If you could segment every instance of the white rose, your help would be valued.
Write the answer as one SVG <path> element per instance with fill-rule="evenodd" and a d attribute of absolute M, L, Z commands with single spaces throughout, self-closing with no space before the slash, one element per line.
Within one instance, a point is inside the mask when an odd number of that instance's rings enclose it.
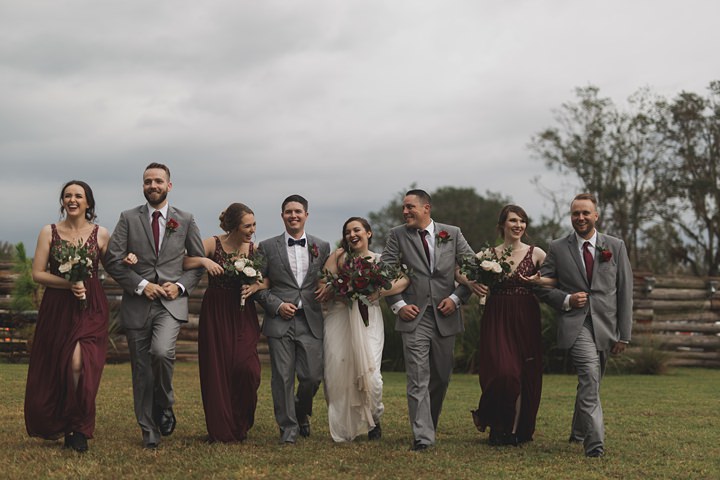
<path fill-rule="evenodd" d="M 250 278 L 253 278 L 257 276 L 257 271 L 253 268 L 248 266 L 248 267 L 243 268 L 242 271 L 243 274 Z"/>
<path fill-rule="evenodd" d="M 484 270 L 489 271 L 493 271 L 493 262 L 486 260 L 485 260 L 481 262 L 480 267 Z"/>
<path fill-rule="evenodd" d="M 234 262 L 235 269 L 238 271 L 243 271 L 247 263 L 247 259 L 243 258 L 239 259 Z"/>
<path fill-rule="evenodd" d="M 70 271 L 72 268 L 72 263 L 70 262 L 66 262 L 59 267 L 59 271 L 62 273 L 66 273 Z"/>
<path fill-rule="evenodd" d="M 493 263 L 492 267 L 492 271 L 499 274 L 500 273 L 502 273 L 502 267 L 499 263 L 495 262 L 491 262 Z"/>

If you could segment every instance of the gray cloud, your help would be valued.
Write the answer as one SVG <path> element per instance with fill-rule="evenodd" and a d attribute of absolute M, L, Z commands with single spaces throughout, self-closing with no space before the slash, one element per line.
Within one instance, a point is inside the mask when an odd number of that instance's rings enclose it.
<path fill-rule="evenodd" d="M 543 214 L 549 207 L 529 181 L 539 174 L 551 186 L 571 189 L 530 156 L 527 145 L 532 135 L 553 123 L 552 110 L 573 98 L 573 87 L 594 84 L 618 103 L 646 84 L 662 95 L 673 96 L 683 90 L 700 92 L 719 74 L 712 61 L 720 33 L 714 24 L 720 10 L 717 3 L 691 0 L 680 7 L 673 1 L 579 3 L 561 0 L 500 2 L 408 0 L 261 2 L 213 1 L 101 2 L 84 0 L 6 2 L 0 9 L 0 154 L 3 175 L 0 179 L 0 239 L 33 245 L 41 225 L 56 220 L 59 188 L 69 178 L 86 179 L 95 191 L 101 223 L 112 228 L 120 211 L 142 202 L 140 180 L 143 167 L 152 160 L 168 163 L 173 171 L 172 203 L 194 212 L 205 236 L 217 231 L 217 215 L 229 203 L 242 200 L 256 210 L 260 239 L 280 232 L 279 204 L 287 194 L 299 192 L 311 199 L 309 230 L 334 242 L 344 218 L 380 208 L 413 181 L 430 190 L 447 184 L 499 192 L 526 206 L 533 217 Z"/>

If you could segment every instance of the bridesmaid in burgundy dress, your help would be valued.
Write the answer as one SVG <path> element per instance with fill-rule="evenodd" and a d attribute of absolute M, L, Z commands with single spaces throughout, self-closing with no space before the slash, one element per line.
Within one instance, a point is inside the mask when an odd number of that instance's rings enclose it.
<path fill-rule="evenodd" d="M 526 232 L 528 216 L 520 206 L 507 205 L 500 212 L 497 227 L 499 233 L 503 238 L 503 243 L 494 248 L 498 258 L 506 248 L 512 247 L 511 259 L 514 270 L 505 280 L 491 288 L 481 321 L 479 349 L 479 379 L 482 391 L 478 409 L 472 412 L 474 424 L 482 432 L 490 426 L 490 445 L 515 445 L 532 440 L 542 389 L 542 354 L 541 321 L 539 303 L 525 277 L 534 276 L 545 257 L 545 252 L 521 241 Z M 487 286 L 479 286 L 484 293 L 488 292 Z"/>
<path fill-rule="evenodd" d="M 184 265 L 185 269 L 205 267 L 209 275 L 209 285 L 203 297 L 200 316 L 198 346 L 201 389 L 207 429 L 210 442 L 226 442 L 243 441 L 253 424 L 260 378 L 260 363 L 257 351 L 260 330 L 255 304 L 250 297 L 259 290 L 268 287 L 267 281 L 250 285 L 242 283 L 239 276 L 226 276 L 222 264 L 239 256 L 254 257 L 255 251 L 252 239 L 257 227 L 252 209 L 240 203 L 232 203 L 220 216 L 220 226 L 225 234 L 208 238 L 203 241 L 206 258 L 186 257 Z M 241 299 L 246 304 L 241 308 Z"/>
<path fill-rule="evenodd" d="M 106 297 L 97 275 L 98 263 L 105 253 L 109 240 L 108 230 L 92 223 L 96 217 L 94 211 L 95 203 L 92 191 L 85 182 L 74 180 L 65 184 L 60 194 L 61 212 L 65 217 L 60 223 L 44 226 L 39 235 L 32 267 L 33 279 L 46 287 L 39 310 L 29 364 L 24 411 L 27 432 L 30 436 L 53 440 L 64 436 L 65 446 L 82 453 L 88 449 L 87 439 L 92 438 L 95 426 L 95 401 L 105 361 L 108 337 L 108 306 Z M 80 284 L 72 284 L 61 276 L 59 262 L 55 257 L 65 241 L 75 244 L 82 240 L 88 248 L 92 263 L 92 276 Z"/>

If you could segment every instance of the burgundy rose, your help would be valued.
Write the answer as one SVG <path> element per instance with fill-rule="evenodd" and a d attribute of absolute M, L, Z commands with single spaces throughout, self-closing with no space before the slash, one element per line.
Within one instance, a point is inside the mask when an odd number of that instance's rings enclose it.
<path fill-rule="evenodd" d="M 612 252 L 606 248 L 601 246 L 597 247 L 600 257 L 600 262 L 605 262 L 609 261 L 612 257 Z"/>
<path fill-rule="evenodd" d="M 368 287 L 370 283 L 370 280 L 366 277 L 358 277 L 353 280 L 353 286 L 356 291 L 361 291 Z"/>
<path fill-rule="evenodd" d="M 173 218 L 169 218 L 166 223 L 166 229 L 170 235 L 171 234 L 174 233 L 179 227 L 180 226 L 178 222 Z"/>
<path fill-rule="evenodd" d="M 445 230 L 441 230 L 437 235 L 437 241 L 440 243 L 444 243 L 452 239 L 451 238 L 450 233 Z"/>

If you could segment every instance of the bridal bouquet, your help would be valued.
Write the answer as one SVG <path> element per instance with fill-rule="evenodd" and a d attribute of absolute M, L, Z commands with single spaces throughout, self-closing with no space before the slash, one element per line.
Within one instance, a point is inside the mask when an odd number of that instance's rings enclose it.
<path fill-rule="evenodd" d="M 264 258 L 260 255 L 256 253 L 249 256 L 242 254 L 239 255 L 235 252 L 230 254 L 226 254 L 223 266 L 226 276 L 238 276 L 242 284 L 250 285 L 255 283 L 259 283 L 263 281 L 263 277 L 261 271 L 264 264 Z M 241 309 L 245 304 L 245 299 L 241 295 Z"/>
<path fill-rule="evenodd" d="M 90 255 L 88 246 L 84 244 L 82 238 L 75 244 L 62 239 L 59 248 L 54 252 L 54 257 L 60 265 L 59 271 L 65 279 L 74 284 L 82 284 L 84 280 L 92 276 L 92 269 L 93 261 Z M 82 309 L 87 307 L 86 296 L 84 293 L 80 299 Z"/>
<path fill-rule="evenodd" d="M 340 265 L 337 273 L 324 270 L 322 279 L 333 291 L 335 295 L 358 301 L 365 326 L 368 326 L 368 313 L 367 308 L 371 303 L 368 297 L 385 289 L 391 288 L 392 282 L 406 275 L 407 267 L 400 265 L 395 266 L 380 262 L 374 262 L 371 257 L 362 257 L 349 255 L 346 261 Z"/>
<path fill-rule="evenodd" d="M 460 266 L 460 273 L 466 276 L 469 280 L 484 284 L 490 287 L 502 281 L 511 271 L 511 266 L 513 262 L 508 260 L 512 252 L 512 247 L 506 248 L 498 258 L 493 248 L 487 246 L 475 255 L 464 258 Z"/>

